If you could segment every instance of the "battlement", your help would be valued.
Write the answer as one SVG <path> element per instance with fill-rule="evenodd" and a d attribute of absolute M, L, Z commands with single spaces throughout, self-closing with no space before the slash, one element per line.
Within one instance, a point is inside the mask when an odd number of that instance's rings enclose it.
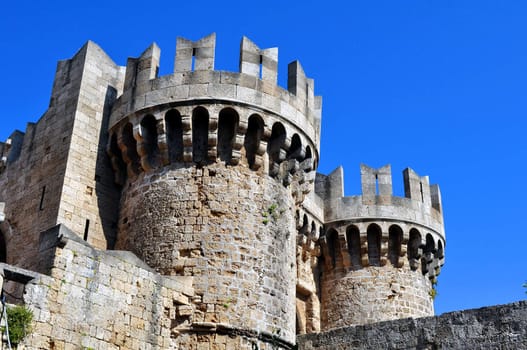
<path fill-rule="evenodd" d="M 439 273 L 439 269 L 443 262 L 443 251 L 445 240 L 439 186 L 430 184 L 427 176 L 422 177 L 409 168 L 403 170 L 404 179 L 405 197 L 393 196 L 391 166 L 387 165 L 377 169 L 361 164 L 362 196 L 343 197 L 343 169 L 338 168 L 328 176 L 319 175 L 316 182 L 316 193 L 325 199 L 325 220 L 327 227 L 326 234 L 321 243 L 326 250 L 326 254 L 335 265 L 348 266 L 383 266 L 390 260 L 395 267 L 401 267 L 405 264 L 401 258 L 407 255 L 411 269 L 420 269 L 432 279 Z M 339 254 L 333 251 L 336 243 L 329 244 L 327 240 L 337 240 L 343 251 L 350 251 L 351 258 L 338 261 Z M 378 237 L 377 253 L 372 256 L 368 254 L 368 246 L 376 244 L 367 237 L 372 235 Z M 389 251 L 388 242 L 395 236 L 399 236 L 397 254 Z M 417 263 L 423 254 L 418 249 L 424 250 L 430 256 L 422 266 Z M 356 233 L 356 237 L 351 234 Z"/>
<path fill-rule="evenodd" d="M 344 197 L 343 170 L 340 166 L 327 176 L 318 174 L 316 185 L 316 193 L 325 200 L 325 218 L 326 222 L 372 218 L 381 218 L 387 220 L 395 219 L 414 223 L 428 227 L 444 238 L 443 222 L 441 210 L 441 197 L 438 185 L 430 185 L 428 176 L 420 176 L 409 167 L 403 171 L 405 197 L 393 196 L 391 166 L 387 165 L 377 169 L 361 164 L 361 179 L 362 195 Z"/>
<path fill-rule="evenodd" d="M 106 326 L 97 324 L 106 339 L 86 334 L 83 327 L 94 328 L 92 320 L 74 320 L 64 337 L 72 341 L 56 346 L 128 347 L 198 347 L 292 349 L 297 334 L 399 318 L 433 315 L 433 287 L 444 261 L 445 240 L 440 188 L 410 169 L 404 170 L 404 196 L 394 196 L 390 165 L 377 168 L 361 165 L 361 195 L 345 196 L 342 167 L 327 175 L 316 174 L 320 143 L 321 98 L 314 94 L 314 80 L 307 77 L 298 60 L 287 65 L 287 88 L 278 87 L 278 48 L 261 48 L 244 36 L 240 43 L 238 72 L 218 71 L 215 67 L 216 36 L 212 34 L 196 41 L 177 37 L 173 73 L 159 77 L 161 50 L 154 42 L 138 57 L 128 58 L 126 66 L 118 66 L 102 49 L 89 40 L 72 58 L 58 62 L 49 108 L 36 123 L 29 123 L 24 133 L 16 130 L 0 147 L 0 244 L 0 261 L 52 274 L 50 283 L 85 289 L 85 297 L 68 300 L 72 316 L 79 307 L 78 300 L 88 306 L 112 295 L 129 302 L 120 309 L 104 307 L 95 310 L 96 317 L 113 321 Z M 43 349 L 56 340 L 49 333 L 49 319 L 41 319 L 34 340 Z M 133 272 L 123 277 L 134 282 L 131 290 L 125 282 L 106 278 L 110 265 Z M 72 229 L 57 247 L 56 226 Z M 152 344 L 151 328 L 165 336 Z M 103 272 L 100 287 L 90 270 Z M 50 300 L 49 311 L 56 308 L 60 301 Z M 37 313 L 45 318 L 54 315 L 46 310 Z M 102 253 L 103 249 L 126 251 L 122 253 Z M 125 333 L 136 334 L 132 339 L 119 337 Z M 169 297 L 165 301 L 151 289 Z M 114 304 L 112 297 L 102 305 Z M 134 316 L 139 309 L 143 318 Z"/>
<path fill-rule="evenodd" d="M 112 159 L 117 183 L 124 183 L 125 177 L 132 178 L 144 172 L 176 163 L 204 165 L 220 161 L 228 165 L 244 164 L 254 171 L 261 171 L 280 180 L 287 186 L 293 182 L 299 185 L 292 190 L 299 203 L 310 190 L 315 177 L 314 170 L 318 161 L 321 98 L 314 96 L 314 81 L 306 77 L 298 61 L 290 63 L 288 73 L 288 91 L 277 86 L 278 48 L 261 49 L 246 37 L 241 38 L 239 73 L 214 71 L 215 33 L 196 41 L 178 38 L 173 75 L 158 77 L 160 51 L 156 44 L 152 44 L 139 58 L 130 58 L 127 63 L 123 93 L 114 104 L 109 124 L 110 136 L 108 152 Z"/>
<path fill-rule="evenodd" d="M 361 163 L 361 179 L 362 195 L 345 197 L 343 185 L 343 171 L 341 166 L 327 176 L 318 174 L 315 187 L 316 194 L 324 200 L 324 233 L 319 240 L 323 264 L 322 302 L 324 306 L 321 319 L 327 330 L 348 325 L 369 323 L 404 317 L 420 317 L 433 314 L 433 286 L 444 262 L 445 238 L 438 185 L 430 185 L 427 176 L 422 177 L 409 168 L 404 170 L 405 197 L 393 196 L 391 169 L 388 165 L 375 169 Z M 342 306 L 342 300 L 347 300 L 346 308 Z"/>
<path fill-rule="evenodd" d="M 125 117 L 169 105 L 173 106 L 193 100 L 202 101 L 226 101 L 249 105 L 253 108 L 263 109 L 280 116 L 287 122 L 300 127 L 318 144 L 320 125 L 322 98 L 314 95 L 314 80 L 307 78 L 302 67 L 297 60 L 289 64 L 287 90 L 277 86 L 278 66 L 278 48 L 261 49 L 246 37 L 241 38 L 239 72 L 214 71 L 215 59 L 215 33 L 197 41 L 177 37 L 174 74 L 158 77 L 160 54 L 160 48 L 154 43 L 137 58 L 129 58 L 127 64 L 123 95 L 116 101 L 110 121 L 110 128 L 118 123 Z"/>

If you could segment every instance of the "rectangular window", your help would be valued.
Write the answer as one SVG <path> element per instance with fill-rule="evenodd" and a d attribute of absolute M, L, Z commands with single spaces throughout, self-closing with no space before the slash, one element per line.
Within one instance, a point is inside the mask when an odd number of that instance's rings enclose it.
<path fill-rule="evenodd" d="M 86 219 L 84 232 L 84 236 L 83 238 L 86 242 L 88 239 L 88 235 L 89 231 L 90 221 L 89 219 Z"/>
<path fill-rule="evenodd" d="M 192 52 L 191 61 L 191 71 L 194 71 L 195 69 L 196 52 L 196 48 L 193 48 Z"/>
<path fill-rule="evenodd" d="M 41 210 L 41 212 L 44 208 L 44 201 L 46 190 L 46 186 L 43 186 L 41 194 L 41 197 L 39 206 L 39 210 Z"/>

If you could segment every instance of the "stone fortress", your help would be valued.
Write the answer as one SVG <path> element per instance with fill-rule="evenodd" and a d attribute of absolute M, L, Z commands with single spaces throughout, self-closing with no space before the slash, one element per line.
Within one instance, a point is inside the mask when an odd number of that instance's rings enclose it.
<path fill-rule="evenodd" d="M 160 50 L 154 43 L 137 58 L 129 58 L 126 67 L 116 65 L 94 42 L 88 42 L 70 59 L 58 62 L 49 108 L 37 123 L 29 123 L 25 132 L 15 131 L 0 147 L 1 268 L 3 289 L 10 302 L 27 305 L 34 313 L 34 327 L 23 343 L 27 349 L 306 349 L 399 348 L 432 349 L 461 340 L 481 345 L 525 344 L 526 307 L 522 302 L 499 308 L 514 316 L 508 324 L 509 338 L 499 326 L 489 333 L 465 331 L 473 322 L 488 323 L 489 310 L 460 313 L 471 322 L 452 323 L 452 316 L 432 317 L 436 278 L 444 261 L 445 238 L 439 187 L 410 169 L 403 170 L 405 197 L 393 196 L 390 165 L 375 169 L 361 164 L 362 196 L 344 197 L 342 168 L 327 175 L 318 174 L 322 98 L 314 95 L 314 82 L 306 76 L 298 60 L 288 65 L 288 90 L 277 86 L 278 48 L 261 49 L 244 36 L 240 46 L 240 72 L 214 71 L 215 34 L 196 41 L 178 38 L 173 74 L 158 77 Z"/>

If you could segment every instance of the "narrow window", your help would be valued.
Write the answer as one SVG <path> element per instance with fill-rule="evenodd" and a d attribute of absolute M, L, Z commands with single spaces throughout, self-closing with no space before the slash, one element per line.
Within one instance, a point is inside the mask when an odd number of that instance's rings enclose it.
<path fill-rule="evenodd" d="M 151 167 L 155 168 L 157 161 L 157 155 L 159 151 L 158 145 L 157 122 L 154 116 L 148 115 L 140 122 L 143 138 L 144 148 L 147 153 L 148 161 Z"/>
<path fill-rule="evenodd" d="M 270 169 L 272 176 L 278 174 L 278 168 L 274 165 L 279 165 L 283 159 L 281 155 L 281 149 L 286 139 L 286 131 L 284 127 L 281 123 L 275 123 L 272 128 L 272 132 L 267 147 L 267 151 L 269 156 L 270 164 Z M 271 167 L 276 168 L 271 170 Z"/>
<path fill-rule="evenodd" d="M 209 117 L 208 112 L 205 108 L 201 107 L 196 107 L 193 112 L 192 119 L 192 135 L 193 157 L 194 162 L 202 164 L 206 162 L 208 153 L 208 131 Z"/>
<path fill-rule="evenodd" d="M 259 57 L 259 78 L 262 79 L 263 79 L 263 57 L 261 54 Z"/>
<path fill-rule="evenodd" d="M 420 193 L 422 202 L 424 202 L 423 187 L 423 185 L 421 181 L 420 184 Z"/>
<path fill-rule="evenodd" d="M 399 267 L 399 259 L 401 251 L 402 239 L 403 233 L 400 227 L 396 225 L 392 225 L 389 229 L 388 253 L 389 260 L 394 267 Z"/>
<path fill-rule="evenodd" d="M 245 151 L 247 160 L 250 168 L 252 169 L 255 162 L 256 157 L 260 144 L 261 138 L 263 134 L 263 122 L 261 118 L 257 115 L 253 115 L 249 118 L 248 127 L 244 142 Z"/>
<path fill-rule="evenodd" d="M 368 227 L 367 232 L 368 254 L 369 266 L 380 266 L 380 257 L 381 235 L 382 235 L 381 230 L 379 226 L 375 224 L 370 224 Z"/>
<path fill-rule="evenodd" d="M 173 110 L 168 111 L 165 117 L 166 129 L 169 153 L 170 162 L 181 162 L 183 159 L 183 135 L 181 115 L 177 110 L 173 109 Z"/>
<path fill-rule="evenodd" d="M 233 144 L 235 140 L 236 135 L 236 131 L 238 123 L 238 115 L 235 110 L 230 108 L 222 109 L 219 114 L 218 129 L 218 143 L 217 150 L 219 158 L 224 162 L 229 163 L 232 157 Z"/>
<path fill-rule="evenodd" d="M 44 200 L 46 192 L 46 186 L 43 186 L 42 189 L 41 193 L 41 197 L 39 206 L 39 210 L 43 210 L 44 208 Z"/>
<path fill-rule="evenodd" d="M 355 269 L 361 268 L 361 256 L 360 237 L 360 233 L 358 227 L 351 225 L 353 226 L 348 227 L 346 232 L 347 236 L 348 247 L 348 251 L 350 255 L 352 267 Z"/>
<path fill-rule="evenodd" d="M 378 174 L 375 174 L 375 191 L 376 195 L 379 195 L 379 187 Z"/>
<path fill-rule="evenodd" d="M 191 66 L 191 71 L 194 71 L 195 69 L 195 62 L 196 52 L 196 48 L 194 48 L 192 49 Z"/>
<path fill-rule="evenodd" d="M 332 262 L 332 266 L 335 267 L 337 266 L 337 256 L 340 252 L 340 245 L 337 231 L 336 231 L 332 229 L 328 232 L 328 240 L 327 242 L 329 250 L 330 258 Z"/>
<path fill-rule="evenodd" d="M 86 241 L 88 240 L 88 236 L 90 224 L 90 220 L 88 219 L 86 219 L 84 233 L 84 237 L 82 238 Z"/>
<path fill-rule="evenodd" d="M 310 84 L 306 83 L 306 88 L 305 86 L 306 91 L 306 95 L 305 102 L 306 107 L 310 106 L 309 105 L 309 85 Z"/>

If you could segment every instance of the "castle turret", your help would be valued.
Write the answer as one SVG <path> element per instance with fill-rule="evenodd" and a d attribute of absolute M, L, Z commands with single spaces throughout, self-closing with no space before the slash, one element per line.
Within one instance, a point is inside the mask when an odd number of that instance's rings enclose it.
<path fill-rule="evenodd" d="M 327 176 L 319 175 L 317 179 L 317 193 L 325 199 L 325 234 L 320 240 L 323 259 L 321 286 L 321 323 L 324 330 L 351 325 L 357 325 L 400 318 L 429 316 L 433 314 L 434 283 L 444 260 L 445 238 L 439 189 L 437 185 L 429 185 L 428 177 L 419 177 L 411 168 L 404 171 L 405 198 L 393 196 L 391 170 L 389 165 L 376 169 L 361 164 L 362 196 L 344 197 L 342 167 Z"/>
<path fill-rule="evenodd" d="M 123 93 L 114 105 L 110 120 L 108 152 L 112 160 L 116 183 L 123 185 L 116 248 L 131 251 L 163 275 L 191 276 L 196 294 L 192 304 L 178 309 L 171 331 L 178 334 L 174 341 L 182 348 L 191 344 L 218 344 L 225 335 L 235 339 L 228 343 L 236 348 L 291 348 L 295 342 L 296 240 L 295 211 L 313 186 L 315 166 L 318 162 L 321 99 L 313 95 L 313 80 L 307 79 L 298 61 L 290 64 L 288 74 L 288 91 L 277 86 L 278 49 L 259 49 L 247 37 L 241 40 L 240 73 L 214 71 L 215 34 L 197 41 L 178 38 L 174 74 L 157 78 L 160 53 L 155 43 L 139 57 L 128 60 Z"/>

